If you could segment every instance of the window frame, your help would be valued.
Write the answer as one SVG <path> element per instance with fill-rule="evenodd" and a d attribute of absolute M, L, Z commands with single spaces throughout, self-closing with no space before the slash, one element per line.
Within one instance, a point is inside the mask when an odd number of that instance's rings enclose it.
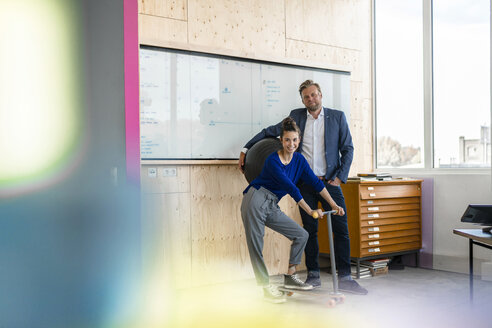
<path fill-rule="evenodd" d="M 375 9 L 377 0 L 372 0 L 372 47 L 371 51 L 372 57 L 372 70 L 373 74 L 372 79 L 373 86 L 372 90 L 373 120 L 373 165 L 374 171 L 383 171 L 395 174 L 414 174 L 418 173 L 423 174 L 492 174 L 492 164 L 490 168 L 477 167 L 449 168 L 435 168 L 434 163 L 434 120 L 433 111 L 434 107 L 433 82 L 433 0 L 422 0 L 423 38 L 423 69 L 424 123 L 424 147 L 423 151 L 424 159 L 424 168 L 389 168 L 379 169 L 377 165 L 377 127 L 376 84 L 376 51 L 375 47 L 376 33 L 375 27 L 376 23 L 376 16 Z M 490 64 L 489 80 L 492 87 L 492 0 L 490 0 L 489 12 Z M 492 92 L 490 92 L 490 131 L 492 141 Z"/>

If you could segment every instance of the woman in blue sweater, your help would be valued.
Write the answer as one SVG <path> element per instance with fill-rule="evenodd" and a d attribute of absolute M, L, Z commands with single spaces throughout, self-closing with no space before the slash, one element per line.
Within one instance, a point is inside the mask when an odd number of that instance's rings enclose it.
<path fill-rule="evenodd" d="M 313 286 L 306 284 L 297 277 L 296 267 L 300 262 L 308 237 L 307 231 L 281 211 L 277 202 L 288 193 L 303 210 L 312 215 L 317 211 L 317 217 L 321 217 L 322 213 L 320 209 L 313 209 L 304 201 L 296 184 L 301 180 L 305 183 L 312 185 L 330 205 L 332 209 L 337 210 L 336 215 L 344 215 L 344 210 L 335 203 L 319 178 L 314 174 L 306 160 L 300 153 L 296 152 L 300 141 L 300 131 L 294 120 L 289 117 L 283 120 L 280 138 L 282 149 L 269 155 L 265 161 L 263 168 L 259 176 L 251 182 L 249 186 L 245 189 L 241 209 L 242 220 L 245 228 L 247 244 L 253 268 L 258 285 L 262 286 L 266 300 L 276 303 L 285 302 L 284 294 L 273 285 L 269 284 L 269 275 L 262 256 L 264 231 L 266 226 L 292 240 L 288 270 L 284 278 L 284 287 L 292 289 L 312 290 Z"/>

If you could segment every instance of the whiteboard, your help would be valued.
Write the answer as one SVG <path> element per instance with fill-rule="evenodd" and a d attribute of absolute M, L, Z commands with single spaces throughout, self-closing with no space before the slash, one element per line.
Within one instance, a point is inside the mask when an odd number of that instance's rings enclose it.
<path fill-rule="evenodd" d="M 323 95 L 323 106 L 344 111 L 348 121 L 350 117 L 350 75 L 346 72 L 267 62 L 161 48 L 140 46 L 140 114 L 141 158 L 147 160 L 158 159 L 237 159 L 244 144 L 263 128 L 279 122 L 287 116 L 293 108 L 303 107 L 298 90 L 299 85 L 309 78 L 320 84 Z"/>

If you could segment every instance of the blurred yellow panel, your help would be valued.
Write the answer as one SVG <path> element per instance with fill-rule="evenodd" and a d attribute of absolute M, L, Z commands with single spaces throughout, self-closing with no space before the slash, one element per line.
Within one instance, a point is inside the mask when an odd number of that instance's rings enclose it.
<path fill-rule="evenodd" d="M 77 40 L 78 28 L 71 2 L 60 0 L 1 0 L 0 5 L 0 38 L 3 42 L 0 51 L 0 189 L 13 188 L 20 184 L 29 188 L 30 181 L 38 181 L 53 178 L 63 170 L 74 156 L 75 148 L 80 139 L 82 130 L 81 107 L 83 79 L 80 74 L 80 60 Z"/>

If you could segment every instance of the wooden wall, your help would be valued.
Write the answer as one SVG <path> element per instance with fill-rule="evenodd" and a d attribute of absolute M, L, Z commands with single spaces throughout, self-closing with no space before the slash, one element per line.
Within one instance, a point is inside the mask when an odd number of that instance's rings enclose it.
<path fill-rule="evenodd" d="M 321 66 L 332 68 L 345 68 L 351 71 L 351 109 L 350 126 L 354 142 L 355 152 L 351 174 L 372 169 L 372 82 L 371 59 L 371 0 L 365 0 L 196 0 L 139 0 L 139 39 L 141 44 L 200 51 L 258 59 Z M 141 177 L 142 184 L 144 268 L 166 273 L 177 287 L 186 287 L 253 277 L 239 210 L 246 181 L 234 163 L 220 164 L 167 164 L 160 162 L 151 164 L 142 164 Z M 271 274 L 284 273 L 287 267 L 289 244 L 285 238 L 268 229 L 265 239 L 264 256 Z M 293 201 L 287 195 L 280 203 L 287 214 L 300 223 L 300 217 Z M 163 176 L 164 169 L 176 168 L 176 176 Z M 158 169 L 157 177 L 149 177 L 148 168 Z"/>

